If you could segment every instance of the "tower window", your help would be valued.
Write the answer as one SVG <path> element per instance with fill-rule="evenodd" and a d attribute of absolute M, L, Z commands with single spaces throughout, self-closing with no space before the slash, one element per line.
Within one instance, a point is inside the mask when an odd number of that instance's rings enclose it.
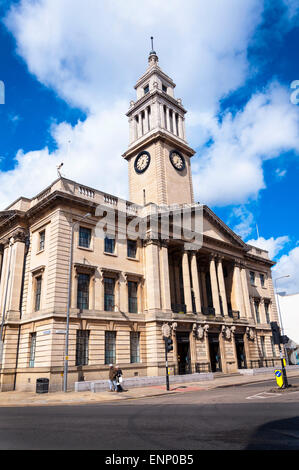
<path fill-rule="evenodd" d="M 167 93 L 167 88 L 163 83 L 162 85 L 162 91 L 166 93 Z"/>
<path fill-rule="evenodd" d="M 149 92 L 149 85 L 145 86 L 147 87 L 144 87 L 144 94 L 150 93 Z"/>

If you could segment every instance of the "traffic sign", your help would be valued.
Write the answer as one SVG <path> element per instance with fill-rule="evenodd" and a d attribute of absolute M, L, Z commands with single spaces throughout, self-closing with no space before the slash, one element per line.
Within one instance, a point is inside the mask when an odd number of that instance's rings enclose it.
<path fill-rule="evenodd" d="M 281 370 L 275 370 L 275 375 L 277 384 L 281 389 L 284 385 L 283 375 Z"/>

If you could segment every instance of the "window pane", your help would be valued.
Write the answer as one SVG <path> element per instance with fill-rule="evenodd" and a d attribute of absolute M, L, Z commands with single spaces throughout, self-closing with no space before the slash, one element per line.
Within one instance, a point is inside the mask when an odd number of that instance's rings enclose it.
<path fill-rule="evenodd" d="M 79 246 L 82 247 L 88 248 L 90 247 L 91 235 L 91 229 L 80 227 L 79 234 Z"/>
<path fill-rule="evenodd" d="M 269 305 L 270 304 L 266 303 L 263 305 L 265 306 L 266 320 L 268 324 L 270 324 L 270 320 L 269 309 Z"/>
<path fill-rule="evenodd" d="M 104 310 L 107 311 L 113 311 L 114 309 L 114 296 L 115 280 L 112 278 L 104 278 Z"/>
<path fill-rule="evenodd" d="M 108 253 L 114 253 L 115 249 L 115 239 L 111 239 L 107 237 L 105 239 L 105 244 L 104 251 Z"/>
<path fill-rule="evenodd" d="M 36 286 L 35 303 L 35 311 L 39 311 L 40 310 L 41 300 L 41 293 L 42 277 L 38 277 L 37 279 L 36 277 Z"/>
<path fill-rule="evenodd" d="M 250 281 L 253 286 L 255 282 L 255 273 L 254 272 L 250 272 Z"/>
<path fill-rule="evenodd" d="M 136 258 L 137 246 L 137 245 L 136 241 L 128 240 L 127 243 L 127 256 L 131 258 Z"/>
<path fill-rule="evenodd" d="M 90 308 L 89 307 L 89 290 L 90 276 L 87 274 L 79 274 L 78 277 L 78 281 L 77 302 L 77 308 L 81 310 Z"/>
<path fill-rule="evenodd" d="M 116 360 L 116 332 L 112 331 L 106 331 L 105 334 L 105 364 L 115 364 Z"/>
<path fill-rule="evenodd" d="M 265 279 L 263 274 L 260 274 L 261 286 L 264 287 Z"/>
<path fill-rule="evenodd" d="M 139 363 L 140 361 L 140 333 L 138 332 L 130 332 L 130 353 L 131 363 Z"/>
<path fill-rule="evenodd" d="M 35 358 L 36 342 L 36 333 L 31 333 L 30 336 L 30 352 L 29 363 L 29 367 L 34 367 Z"/>
<path fill-rule="evenodd" d="M 76 351 L 76 365 L 87 365 L 88 363 L 88 356 L 89 348 L 88 350 L 89 342 L 89 331 L 87 330 L 77 330 Z"/>
<path fill-rule="evenodd" d="M 45 231 L 41 231 L 39 235 L 40 235 L 39 251 L 40 251 L 44 250 L 45 246 Z"/>
<path fill-rule="evenodd" d="M 136 313 L 138 312 L 138 308 L 137 297 L 138 286 L 137 282 L 129 281 L 128 282 L 128 294 L 129 308 L 129 312 L 132 313 Z"/>
<path fill-rule="evenodd" d="M 260 323 L 259 307 L 259 303 L 257 302 L 254 303 L 255 306 L 255 310 L 257 323 Z"/>

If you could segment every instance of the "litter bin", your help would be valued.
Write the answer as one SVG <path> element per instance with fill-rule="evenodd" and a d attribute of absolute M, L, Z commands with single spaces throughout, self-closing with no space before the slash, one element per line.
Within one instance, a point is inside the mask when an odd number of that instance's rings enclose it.
<path fill-rule="evenodd" d="M 49 379 L 47 378 L 38 378 L 36 381 L 36 393 L 48 393 L 49 389 Z"/>

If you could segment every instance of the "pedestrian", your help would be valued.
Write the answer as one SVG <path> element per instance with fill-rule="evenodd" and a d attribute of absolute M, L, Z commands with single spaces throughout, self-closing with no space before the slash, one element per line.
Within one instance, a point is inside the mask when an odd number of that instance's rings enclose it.
<path fill-rule="evenodd" d="M 116 381 L 117 371 L 114 367 L 113 364 L 110 364 L 109 367 L 109 382 L 110 392 L 116 391 L 117 389 L 117 383 Z"/>
<path fill-rule="evenodd" d="M 122 370 L 120 369 L 119 365 L 116 365 L 116 381 L 117 385 L 116 390 L 118 392 L 122 392 L 124 391 L 122 385 L 123 379 L 122 375 L 123 376 Z"/>

